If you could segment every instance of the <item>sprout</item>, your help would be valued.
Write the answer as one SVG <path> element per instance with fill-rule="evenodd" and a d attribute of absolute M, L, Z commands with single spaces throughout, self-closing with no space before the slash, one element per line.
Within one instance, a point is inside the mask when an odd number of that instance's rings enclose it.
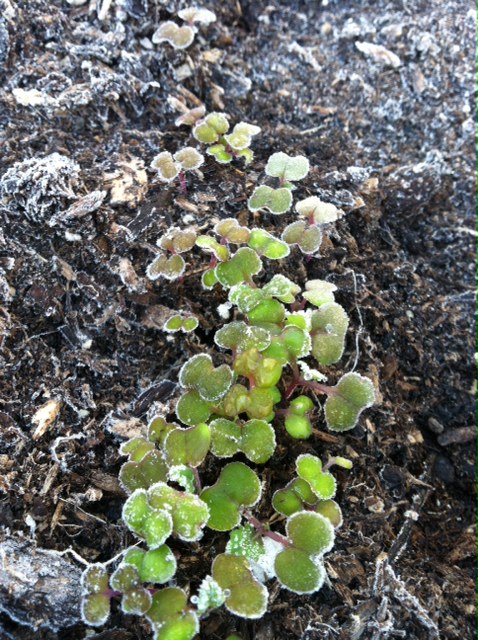
<path fill-rule="evenodd" d="M 146 613 L 150 607 L 152 602 L 151 595 L 143 586 L 137 567 L 132 564 L 122 563 L 111 576 L 110 585 L 113 590 L 122 593 L 122 599 L 121 606 L 124 613 L 129 614 L 140 615 Z"/>
<path fill-rule="evenodd" d="M 265 169 L 266 174 L 270 176 L 279 178 L 282 184 L 286 184 L 303 179 L 309 172 L 309 162 L 307 158 L 303 156 L 297 156 L 291 157 L 281 151 L 270 156 Z"/>
<path fill-rule="evenodd" d="M 182 26 L 180 27 L 175 23 L 171 21 L 167 21 L 160 24 L 154 33 L 151 39 L 154 44 L 159 44 L 163 42 L 167 42 L 176 49 L 185 49 L 191 45 L 194 40 L 195 34 L 194 30 L 189 26 Z"/>
<path fill-rule="evenodd" d="M 253 153 L 249 148 L 252 142 L 252 137 L 256 135 L 260 132 L 260 128 L 245 122 L 241 122 L 235 125 L 231 133 L 228 133 L 229 129 L 229 125 L 228 116 L 223 113 L 213 112 L 195 125 L 193 129 L 193 134 L 194 138 L 203 143 L 209 145 L 206 153 L 213 156 L 219 164 L 226 164 L 231 162 L 235 158 L 244 158 L 246 165 L 252 161 L 253 157 Z"/>
<path fill-rule="evenodd" d="M 240 226 L 235 218 L 226 218 L 217 223 L 214 228 L 215 233 L 216 233 L 223 238 L 229 243 L 238 244 L 247 243 L 251 234 L 250 230 L 246 227 Z"/>
<path fill-rule="evenodd" d="M 319 225 L 334 222 L 344 215 L 344 212 L 336 207 L 335 205 L 321 201 L 317 196 L 312 196 L 300 201 L 296 203 L 296 210 L 300 216 L 308 218 L 310 223 L 314 225 Z"/>
<path fill-rule="evenodd" d="M 241 450 L 249 460 L 256 464 L 263 464 L 269 460 L 274 452 L 276 444 L 275 433 L 271 425 L 262 420 L 250 420 L 244 424 L 240 425 L 233 421 L 222 418 L 218 418 L 210 423 L 211 435 L 211 450 L 214 455 L 221 458 L 226 458 L 231 457 Z"/>
<path fill-rule="evenodd" d="M 178 314 L 174 314 L 165 322 L 163 326 L 163 330 L 169 333 L 175 333 L 180 331 L 185 333 L 189 333 L 193 331 L 198 327 L 199 323 L 197 318 L 193 316 L 187 315 Z"/>
<path fill-rule="evenodd" d="M 286 414 L 285 427 L 290 436 L 296 439 L 308 439 L 312 433 L 312 425 L 308 414 L 313 410 L 314 405 L 311 399 L 306 396 L 300 396 L 291 401 Z"/>
<path fill-rule="evenodd" d="M 172 430 L 166 438 L 164 445 L 165 456 L 169 466 L 183 465 L 187 465 L 191 467 L 197 467 L 205 458 L 209 449 L 211 438 L 210 427 L 204 422 L 186 429 L 178 427 Z"/>
<path fill-rule="evenodd" d="M 241 247 L 228 261 L 218 265 L 215 272 L 218 280 L 225 288 L 229 288 L 240 283 L 251 281 L 252 277 L 257 274 L 262 270 L 262 263 L 256 252 L 249 248 L 245 247 Z"/>
<path fill-rule="evenodd" d="M 251 196 L 248 201 L 248 207 L 251 212 L 266 210 L 274 214 L 279 215 L 287 212 L 291 207 L 293 198 L 291 192 L 287 187 L 275 189 L 265 185 L 262 186 L 255 188 Z"/>
<path fill-rule="evenodd" d="M 310 454 L 303 454 L 297 458 L 296 465 L 297 473 L 300 479 L 307 481 L 315 495 L 320 499 L 325 500 L 331 499 L 335 496 L 336 490 L 336 483 L 335 479 L 330 472 L 322 470 L 322 463 L 320 459 Z"/>
<path fill-rule="evenodd" d="M 319 228 L 315 225 L 309 225 L 304 221 L 296 221 L 287 226 L 284 230 L 281 237 L 283 241 L 290 245 L 296 245 L 296 243 L 303 254 L 310 255 L 317 253 L 320 248 L 322 241 L 322 234 Z"/>
<path fill-rule="evenodd" d="M 305 283 L 305 287 L 306 291 L 302 294 L 305 299 L 316 306 L 319 307 L 324 304 L 335 302 L 334 293 L 337 289 L 336 285 L 322 280 L 310 280 Z"/>
<path fill-rule="evenodd" d="M 261 229 L 254 228 L 251 232 L 248 244 L 248 246 L 255 250 L 260 256 L 264 256 L 270 259 L 282 259 L 289 255 L 290 251 L 287 243 L 278 240 L 266 231 Z"/>
<path fill-rule="evenodd" d="M 179 150 L 173 155 L 167 151 L 162 152 L 155 157 L 151 164 L 151 168 L 156 170 L 159 179 L 164 182 L 171 183 L 177 178 L 179 179 L 182 191 L 186 193 L 186 185 L 185 172 L 197 169 L 204 163 L 204 156 L 198 152 L 194 147 L 186 147 Z"/>

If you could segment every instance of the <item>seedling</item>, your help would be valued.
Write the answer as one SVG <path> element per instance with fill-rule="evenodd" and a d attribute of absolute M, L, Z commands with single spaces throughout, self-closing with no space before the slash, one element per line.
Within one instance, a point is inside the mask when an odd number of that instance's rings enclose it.
<path fill-rule="evenodd" d="M 309 170 L 309 161 L 303 156 L 299 156 L 291 157 L 284 153 L 280 152 L 272 155 L 269 159 L 264 172 L 269 176 L 278 178 L 279 184 L 279 188 L 274 188 L 264 185 L 255 188 L 252 195 L 248 201 L 249 210 L 253 212 L 261 210 L 265 210 L 277 215 L 285 213 L 291 208 L 293 199 L 292 195 L 292 191 L 295 187 L 294 182 L 301 180 L 306 176 Z"/>
<path fill-rule="evenodd" d="M 163 250 L 148 267 L 146 272 L 148 277 L 153 280 L 163 277 L 169 280 L 174 280 L 181 276 L 184 272 L 186 264 L 184 259 L 180 254 L 189 251 L 194 245 L 196 241 L 196 232 L 192 229 L 183 230 L 173 227 L 157 241 L 157 245 Z M 168 253 L 171 254 L 168 258 Z"/>
<path fill-rule="evenodd" d="M 300 201 L 296 203 L 296 210 L 300 216 L 308 219 L 310 225 L 321 225 L 331 223 L 336 221 L 343 216 L 343 211 L 337 208 L 335 205 L 321 201 L 317 196 L 312 196 Z"/>
<path fill-rule="evenodd" d="M 191 45 L 194 40 L 196 29 L 195 25 L 199 23 L 207 26 L 216 20 L 216 15 L 211 11 L 201 8 L 191 7 L 179 11 L 177 15 L 188 24 L 187 25 L 179 26 L 172 21 L 168 21 L 161 23 L 152 36 L 152 43 L 159 44 L 163 42 L 167 42 L 176 49 L 185 49 Z"/>
<path fill-rule="evenodd" d="M 194 147 L 186 147 L 179 150 L 173 155 L 167 151 L 162 152 L 155 157 L 151 164 L 151 168 L 156 170 L 159 179 L 163 182 L 172 183 L 177 177 L 180 182 L 182 192 L 186 193 L 186 183 L 185 172 L 197 169 L 204 163 L 204 156 L 198 152 Z"/>
<path fill-rule="evenodd" d="M 252 142 L 252 138 L 260 132 L 260 128 L 254 125 L 243 122 L 237 123 L 229 134 L 229 117 L 223 113 L 213 112 L 208 115 L 201 121 L 196 124 L 193 129 L 193 137 L 200 142 L 208 146 L 206 153 L 213 156 L 219 164 L 227 164 L 236 158 L 244 158 L 246 166 L 253 160 L 253 153 L 249 147 Z"/>
<path fill-rule="evenodd" d="M 163 326 L 163 330 L 169 333 L 173 333 L 180 332 L 189 333 L 195 330 L 199 325 L 198 319 L 196 317 L 189 315 L 178 314 L 174 314 L 165 322 Z"/>
<path fill-rule="evenodd" d="M 376 399 L 372 381 L 356 373 L 346 373 L 333 385 L 327 380 L 336 374 L 323 368 L 338 363 L 344 351 L 349 319 L 344 308 L 335 301 L 335 285 L 321 279 L 295 283 L 299 270 L 291 278 L 272 272 L 296 245 L 304 255 L 318 255 L 322 238 L 322 226 L 336 221 L 343 212 L 313 196 L 296 203 L 300 218 L 275 234 L 257 223 L 252 229 L 232 217 L 221 219 L 220 208 L 213 229 L 201 226 L 201 236 L 192 228 L 170 228 L 158 241 L 159 254 L 146 270 L 150 280 L 181 278 L 187 265 L 183 256 L 190 250 L 210 260 L 203 269 L 202 284 L 207 290 L 217 286 L 222 319 L 226 314 L 232 319 L 219 325 L 201 352 L 199 338 L 194 342 L 197 353 L 185 361 L 178 374 L 181 392 L 174 408 L 179 423 L 171 422 L 171 414 L 153 416 L 143 434 L 123 442 L 119 452 L 127 458 L 120 471 L 120 484 L 128 495 L 122 511 L 123 522 L 139 543 L 126 550 L 110 578 L 104 564 L 90 565 L 82 579 L 82 616 L 89 625 L 102 625 L 108 617 L 111 599 L 120 599 L 123 613 L 146 616 L 152 627 L 155 640 L 192 640 L 199 632 L 200 620 L 222 605 L 232 614 L 251 619 L 259 618 L 266 612 L 268 597 L 263 581 L 276 578 L 280 586 L 301 595 L 318 591 L 326 578 L 323 556 L 332 548 L 335 529 L 342 525 L 341 508 L 335 500 L 337 481 L 331 470 L 333 464 L 349 470 L 353 463 L 337 454 L 323 464 L 323 442 L 313 442 L 312 452 L 320 449 L 320 458 L 312 453 L 299 453 L 287 485 L 270 493 L 266 469 L 278 450 L 282 452 L 281 464 L 288 464 L 284 438 L 296 439 L 294 447 L 302 447 L 301 440 L 313 439 L 324 424 L 332 431 L 342 432 L 354 427 L 362 412 Z M 202 109 L 186 113 L 178 123 L 193 125 L 193 135 L 220 164 L 244 157 L 246 164 L 252 160 L 251 141 L 260 128 L 243 122 L 230 128 L 228 115 L 219 112 L 205 115 Z M 310 167 L 307 158 L 278 152 L 270 156 L 264 172 L 276 184 L 257 186 L 248 201 L 249 210 L 283 214 L 292 207 L 294 184 L 306 176 Z M 194 552 L 211 561 L 210 575 L 203 575 L 198 591 L 190 597 L 179 587 L 161 587 L 176 577 L 177 564 L 182 562 L 184 542 L 196 543 Z M 186 147 L 173 154 L 161 152 L 152 163 L 164 183 L 179 179 L 184 188 L 184 172 L 199 167 L 204 158 L 194 148 Z M 156 40 L 165 39 L 182 48 L 190 42 L 197 22 L 212 22 L 211 11 L 189 8 L 177 14 L 188 23 L 187 27 L 164 23 Z M 173 334 L 189 333 L 198 326 L 197 318 L 179 307 L 168 314 L 162 328 Z M 276 514 L 268 521 L 257 518 L 272 511 Z M 178 553 L 172 552 L 178 538 L 181 542 Z M 317 411 L 317 397 L 323 404 L 323 411 Z M 204 471 L 210 483 L 204 488 Z M 215 556 L 214 548 L 226 551 Z"/>

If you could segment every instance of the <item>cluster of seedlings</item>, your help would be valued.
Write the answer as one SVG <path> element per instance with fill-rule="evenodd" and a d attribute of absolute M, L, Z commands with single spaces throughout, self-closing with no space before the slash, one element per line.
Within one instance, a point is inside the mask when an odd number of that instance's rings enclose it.
<path fill-rule="evenodd" d="M 330 385 L 323 370 L 342 359 L 349 320 L 344 308 L 335 301 L 335 286 L 321 279 L 298 283 L 279 273 L 264 279 L 264 261 L 282 261 L 295 247 L 308 256 L 318 255 L 324 226 L 335 222 L 344 212 L 314 196 L 295 202 L 296 220 L 285 227 L 279 238 L 260 227 L 241 226 L 235 218 L 222 219 L 208 234 L 200 234 L 193 228 L 172 228 L 157 241 L 159 252 L 146 271 L 150 280 L 177 280 L 183 276 L 188 252 L 207 254 L 201 283 L 204 289 L 221 288 L 227 296 L 228 317 L 214 332 L 215 354 L 199 353 L 185 361 L 178 376 L 182 391 L 172 415 L 154 415 L 142 435 L 123 443 L 119 452 L 127 458 L 120 471 L 120 482 L 128 496 L 123 509 L 123 521 L 138 542 L 123 552 L 120 563 L 110 576 L 106 564 L 91 564 L 83 574 L 82 618 L 94 627 L 107 621 L 112 599 L 118 599 L 125 614 L 145 616 L 151 625 L 155 640 L 192 640 L 199 632 L 201 620 L 219 606 L 244 619 L 262 618 L 268 607 L 267 581 L 276 580 L 281 587 L 301 595 L 317 592 L 325 581 L 324 556 L 334 545 L 335 530 L 343 524 L 332 467 L 352 468 L 350 460 L 337 456 L 324 460 L 310 453 L 297 456 L 294 475 L 287 484 L 264 496 L 263 467 L 274 458 L 278 431 L 297 441 L 312 437 L 318 420 L 317 397 L 323 397 L 322 413 L 327 429 L 338 433 L 354 428 L 362 411 L 374 403 L 375 393 L 370 379 L 351 371 Z M 253 160 L 251 144 L 260 127 L 242 122 L 231 128 L 227 114 L 201 112 L 176 123 L 192 126 L 192 135 L 218 163 Z M 281 215 L 291 211 L 296 183 L 308 176 L 309 160 L 279 152 L 269 158 L 264 171 L 271 184 L 256 186 L 248 200 L 249 211 Z M 174 581 L 181 556 L 169 546 L 175 538 L 188 543 L 199 543 L 208 530 L 227 534 L 227 542 L 192 595 Z M 172 154 L 164 150 L 151 162 L 160 180 L 169 183 L 177 179 L 185 190 L 185 172 L 199 169 L 205 157 L 193 147 L 186 147 Z M 211 22 L 213 13 L 189 9 L 179 15 L 189 24 L 162 23 L 155 35 L 155 42 L 166 40 L 178 48 L 188 46 L 194 36 L 194 22 Z M 170 332 L 194 332 L 199 320 L 180 310 L 165 321 L 163 329 Z M 204 487 L 203 471 L 210 456 L 224 461 L 213 484 Z M 265 522 L 256 517 L 259 501 L 275 514 Z"/>

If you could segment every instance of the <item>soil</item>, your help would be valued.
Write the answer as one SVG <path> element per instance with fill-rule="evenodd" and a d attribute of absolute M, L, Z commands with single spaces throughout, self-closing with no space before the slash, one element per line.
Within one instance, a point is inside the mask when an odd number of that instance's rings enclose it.
<path fill-rule="evenodd" d="M 338 300 L 352 317 L 344 360 L 326 372 L 334 379 L 354 366 L 375 381 L 381 398 L 352 432 L 336 436 L 323 431 L 309 441 L 292 443 L 280 430 L 277 460 L 261 478 L 277 488 L 291 478 L 295 456 L 306 451 L 346 455 L 354 460 L 353 471 L 339 473 L 339 499 L 345 519 L 333 551 L 327 556 L 328 582 L 316 595 L 298 596 L 270 585 L 270 608 L 262 620 L 242 621 L 219 609 L 202 624 L 201 638 L 222 639 L 235 630 L 248 640 L 382 639 L 473 638 L 476 629 L 475 282 L 475 9 L 466 2 L 436 0 L 209 1 L 218 21 L 201 30 L 185 52 L 150 43 L 155 27 L 188 3 L 164 0 L 103 1 L 78 4 L 54 0 L 0 0 L 0 50 L 2 85 L 0 92 L 0 183 L 4 198 L 0 206 L 0 335 L 2 371 L 0 418 L 0 542 L 3 556 L 31 558 L 31 569 L 0 577 L 0 638 L 20 640 L 130 640 L 150 637 L 148 626 L 115 610 L 105 628 L 88 630 L 77 616 L 79 556 L 89 562 L 108 560 L 133 541 L 121 523 L 122 492 L 117 481 L 120 440 L 140 429 L 155 410 L 168 410 L 177 394 L 175 382 L 179 367 L 191 354 L 210 349 L 223 295 L 199 289 L 200 254 L 192 259 L 180 284 L 146 280 L 145 270 L 155 254 L 155 241 L 169 226 L 191 224 L 204 231 L 224 216 L 279 229 L 295 217 L 251 216 L 245 202 L 272 151 L 307 154 L 313 168 L 295 196 L 319 195 L 348 213 L 327 236 L 319 259 L 302 260 L 297 253 L 279 269 L 293 279 L 326 278 L 338 286 Z M 156 181 L 148 166 L 159 150 L 175 150 L 191 140 L 188 127 L 175 127 L 179 103 L 191 108 L 201 104 L 262 127 L 254 142 L 255 160 L 246 173 L 240 163 L 221 167 L 210 158 L 199 174 L 188 177 L 188 193 Z M 181 558 L 178 583 L 195 591 L 223 537 L 209 531 L 200 545 L 174 545 Z M 156 324 L 162 307 L 187 309 L 199 316 L 201 328 L 189 336 L 169 337 Z M 50 570 L 65 576 L 56 595 L 34 580 L 38 558 L 52 558 Z M 212 460 L 204 471 L 206 482 L 218 475 Z M 272 510 L 263 502 L 258 514 L 266 520 Z"/>

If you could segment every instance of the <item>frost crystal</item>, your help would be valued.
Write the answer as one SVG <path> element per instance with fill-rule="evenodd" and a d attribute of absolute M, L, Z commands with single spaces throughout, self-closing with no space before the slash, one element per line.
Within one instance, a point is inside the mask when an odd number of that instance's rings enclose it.
<path fill-rule="evenodd" d="M 207 576 L 202 582 L 199 588 L 198 595 L 191 598 L 191 600 L 197 607 L 197 613 L 201 616 L 210 609 L 216 608 L 220 606 L 225 602 L 226 594 L 219 585 L 211 576 Z"/>

